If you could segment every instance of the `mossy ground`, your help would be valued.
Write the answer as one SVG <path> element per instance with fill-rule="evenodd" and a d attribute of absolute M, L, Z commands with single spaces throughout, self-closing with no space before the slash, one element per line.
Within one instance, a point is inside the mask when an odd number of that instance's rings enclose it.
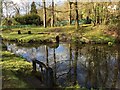
<path fill-rule="evenodd" d="M 2 58 L 0 58 L 1 59 L 0 66 L 2 66 L 2 88 L 4 89 L 9 88 L 7 89 L 14 88 L 12 89 L 19 88 L 39 88 L 43 87 L 43 83 L 42 85 L 41 82 L 33 75 L 32 70 L 32 63 L 28 62 L 24 59 L 20 57 L 15 56 L 14 54 L 7 51 L 2 51 L 1 54 L 2 54 Z"/>
<path fill-rule="evenodd" d="M 3 51 L 1 52 L 2 56 L 0 64 L 2 67 L 2 88 L 23 88 L 30 87 L 29 85 L 22 80 L 22 77 L 25 75 L 30 74 L 32 68 L 31 64 L 25 61 L 24 60 L 24 59 L 17 57 L 13 54 L 9 53 L 11 52 L 5 51 Z M 19 77 L 17 76 L 18 72 L 20 74 Z M 20 73 L 24 73 L 23 72 L 25 73 L 21 75 Z"/>
<path fill-rule="evenodd" d="M 2 36 L 4 40 L 15 41 L 23 43 L 33 42 L 44 43 L 49 43 L 56 42 L 55 36 L 56 37 L 58 34 L 60 38 L 60 41 L 67 42 L 73 42 L 77 40 L 79 42 L 89 43 L 93 42 L 98 43 L 102 43 L 115 42 L 115 37 L 114 37 L 111 35 L 106 34 L 104 33 L 107 28 L 108 27 L 104 25 L 96 26 L 94 27 L 93 25 L 89 24 L 88 25 L 84 25 L 80 26 L 81 27 L 77 30 L 76 31 L 74 26 L 55 27 L 49 27 L 45 28 L 41 27 L 36 27 L 26 28 L 28 29 L 24 28 L 16 28 L 11 30 L 13 31 L 7 30 L 2 31 Z M 22 31 L 20 32 L 22 33 L 18 35 L 18 30 Z M 32 34 L 27 34 L 29 30 L 30 32 L 31 30 Z"/>

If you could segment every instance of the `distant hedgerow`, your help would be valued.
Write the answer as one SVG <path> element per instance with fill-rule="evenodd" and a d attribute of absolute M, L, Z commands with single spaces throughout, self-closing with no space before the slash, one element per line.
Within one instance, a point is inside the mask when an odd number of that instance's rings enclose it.
<path fill-rule="evenodd" d="M 41 25 L 42 25 L 43 21 L 42 23 L 40 16 L 35 14 L 29 14 L 31 15 L 27 15 L 16 17 L 15 18 L 16 21 L 23 25 L 38 25 L 36 26 Z"/>

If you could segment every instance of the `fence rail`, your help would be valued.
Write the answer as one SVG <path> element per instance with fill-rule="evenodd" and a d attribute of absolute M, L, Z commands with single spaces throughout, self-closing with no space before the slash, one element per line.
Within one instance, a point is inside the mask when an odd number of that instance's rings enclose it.
<path fill-rule="evenodd" d="M 33 60 L 32 62 L 33 68 L 33 72 L 37 72 L 36 68 L 37 70 L 37 65 L 36 64 L 40 65 L 39 66 L 40 69 L 41 67 L 41 71 L 37 71 L 40 72 L 41 72 L 44 84 L 48 87 L 53 87 L 55 83 L 54 81 L 54 77 L 53 73 L 54 73 L 52 68 L 37 60 Z M 43 70 L 43 68 L 44 68 L 44 69 Z"/>

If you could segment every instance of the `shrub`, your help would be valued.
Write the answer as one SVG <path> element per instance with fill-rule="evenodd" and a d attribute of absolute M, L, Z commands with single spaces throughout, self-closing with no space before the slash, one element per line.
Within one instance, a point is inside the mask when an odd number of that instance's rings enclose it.
<path fill-rule="evenodd" d="M 42 20 L 41 22 L 40 16 L 39 16 L 35 14 L 29 14 L 31 15 L 27 15 L 16 17 L 15 18 L 16 21 L 23 25 L 38 25 L 36 26 L 41 25 L 42 25 Z"/>

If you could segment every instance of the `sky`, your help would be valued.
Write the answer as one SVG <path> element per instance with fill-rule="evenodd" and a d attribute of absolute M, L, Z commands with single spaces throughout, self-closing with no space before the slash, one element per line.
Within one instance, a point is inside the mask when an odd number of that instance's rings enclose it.
<path fill-rule="evenodd" d="M 57 3 L 65 3 L 63 2 L 67 0 L 65 0 L 54 0 L 56 4 Z M 23 1 L 30 2 L 34 1 L 37 2 L 42 2 L 42 0 L 25 0 Z M 11 0 L 14 2 L 19 4 L 21 1 L 22 0 Z M 47 2 L 51 2 L 53 0 L 44 0 Z"/>
<path fill-rule="evenodd" d="M 120 0 L 76 0 L 79 2 L 92 2 L 90 1 L 95 2 L 106 2 L 104 1 L 108 2 L 111 1 L 116 2 L 120 1 Z M 63 3 L 68 0 L 55 0 L 53 1 L 57 4 Z M 37 2 L 42 2 L 42 0 L 25 0 L 23 1 L 30 2 L 34 1 Z M 11 0 L 14 2 L 19 4 L 21 1 L 22 0 Z M 48 3 L 52 1 L 53 0 L 44 0 Z M 69 0 L 72 1 L 76 1 L 74 0 Z"/>
<path fill-rule="evenodd" d="M 42 0 L 7 0 L 9 2 L 9 1 L 13 1 L 14 3 L 17 3 L 18 6 L 20 6 L 20 7 L 24 5 L 21 2 L 29 2 L 29 5 L 31 5 L 32 2 L 34 1 L 34 2 L 36 2 L 36 3 L 40 3 L 40 5 L 42 5 Z M 62 5 L 64 2 L 68 0 L 54 0 L 56 5 L 57 4 L 57 5 Z M 47 7 L 48 5 L 51 5 L 51 2 L 52 0 L 45 0 L 46 1 Z M 3 9 L 3 12 L 6 17 L 6 14 L 5 14 L 6 12 L 10 12 L 11 13 L 13 10 L 8 10 L 8 11 L 5 11 L 5 9 Z M 27 12 L 24 9 L 21 10 L 21 12 L 20 12 L 21 14 L 25 14 Z M 95 0 L 78 0 L 78 1 L 95 1 Z M 39 6 L 37 5 L 37 8 L 39 8 Z M 71 1 L 75 1 L 75 0 L 71 0 Z M 112 1 L 112 0 L 109 0 L 109 1 Z M 116 0 L 113 1 L 116 1 Z M 117 0 L 120 1 L 120 0 Z M 97 0 L 96 0 L 97 1 Z M 99 1 L 99 0 L 98 1 Z M 102 0 L 101 0 L 102 1 Z M 104 1 L 105 1 L 105 0 Z"/>
<path fill-rule="evenodd" d="M 37 3 L 41 3 L 39 4 L 42 5 L 42 0 L 6 0 L 7 2 L 12 1 L 18 5 L 18 7 L 22 7 L 23 6 L 22 2 L 26 2 L 27 3 L 28 1 L 30 6 L 33 1 Z M 66 0 L 54 0 L 55 2 L 55 4 L 59 5 L 63 4 Z M 4 15 L 5 17 L 7 12 L 9 14 L 9 16 L 12 11 L 13 13 L 13 10 L 10 10 L 6 11 L 4 8 L 3 10 Z M 52 0 L 45 0 L 46 2 L 47 7 L 49 5 L 50 5 Z M 27 12 L 23 9 L 21 10 L 20 11 L 21 14 L 25 14 Z M 38 6 L 37 6 L 38 8 L 40 7 Z M 36 5 L 37 5 L 37 4 L 36 3 Z"/>

